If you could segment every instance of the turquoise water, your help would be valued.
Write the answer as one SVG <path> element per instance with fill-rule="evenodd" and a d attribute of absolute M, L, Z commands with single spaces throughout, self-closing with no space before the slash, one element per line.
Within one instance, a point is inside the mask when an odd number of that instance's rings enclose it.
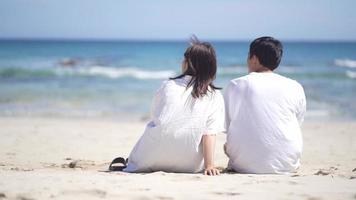
<path fill-rule="evenodd" d="M 163 80 L 178 74 L 183 54 L 188 44 L 187 42 L 149 42 L 117 41 L 107 42 L 89 41 L 0 41 L 0 116 L 14 116 L 115 117 L 126 119 L 133 117 L 142 117 L 149 113 L 152 96 Z M 307 117 L 319 119 L 356 119 L 356 43 L 318 42 L 284 42 L 284 56 L 280 67 L 277 72 L 298 81 L 304 86 L 307 96 L 308 110 Z M 246 59 L 249 42 L 212 42 L 217 51 L 219 68 L 216 82 L 218 86 L 225 87 L 229 80 L 247 74 Z"/>

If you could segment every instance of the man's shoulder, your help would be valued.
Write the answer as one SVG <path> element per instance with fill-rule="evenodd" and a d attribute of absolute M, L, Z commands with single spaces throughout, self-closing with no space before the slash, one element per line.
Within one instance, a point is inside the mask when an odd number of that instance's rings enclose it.
<path fill-rule="evenodd" d="M 249 82 L 249 75 L 245 75 L 245 76 L 240 77 L 230 80 L 229 84 L 228 84 L 226 93 L 224 94 L 231 93 L 237 93 L 241 94 L 243 92 L 247 90 Z"/>
<path fill-rule="evenodd" d="M 246 75 L 230 80 L 229 85 L 231 86 L 235 86 L 241 84 L 247 84 L 248 82 L 249 76 L 251 75 Z"/>
<path fill-rule="evenodd" d="M 303 89 L 302 85 L 297 81 L 291 78 L 278 74 L 278 76 L 282 78 L 283 80 L 291 85 L 292 85 L 297 88 L 302 89 Z"/>

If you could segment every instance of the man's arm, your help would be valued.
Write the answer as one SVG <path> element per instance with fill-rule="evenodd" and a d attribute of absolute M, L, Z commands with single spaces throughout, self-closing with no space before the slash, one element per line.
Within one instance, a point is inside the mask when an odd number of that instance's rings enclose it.
<path fill-rule="evenodd" d="M 228 131 L 230 124 L 231 121 L 230 112 L 229 106 L 230 102 L 230 95 L 231 91 L 230 90 L 232 89 L 232 85 L 230 83 L 227 87 L 227 88 L 224 94 L 224 100 L 225 104 L 224 102 L 225 108 L 225 122 L 226 132 Z"/>
<path fill-rule="evenodd" d="M 300 126 L 301 125 L 302 125 L 306 111 L 306 99 L 305 95 L 304 90 L 305 89 L 301 88 L 301 95 L 302 97 L 299 102 L 296 115 Z"/>

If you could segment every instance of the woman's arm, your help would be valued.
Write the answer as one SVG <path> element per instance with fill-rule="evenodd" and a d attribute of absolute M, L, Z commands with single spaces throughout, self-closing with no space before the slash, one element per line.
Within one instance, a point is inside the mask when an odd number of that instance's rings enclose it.
<path fill-rule="evenodd" d="M 216 136 L 214 135 L 203 135 L 203 139 L 202 137 L 203 143 L 203 147 L 204 163 L 205 171 L 204 169 L 204 174 L 207 175 L 218 175 L 220 174 L 219 170 L 215 168 L 214 163 L 214 156 L 215 144 Z"/>

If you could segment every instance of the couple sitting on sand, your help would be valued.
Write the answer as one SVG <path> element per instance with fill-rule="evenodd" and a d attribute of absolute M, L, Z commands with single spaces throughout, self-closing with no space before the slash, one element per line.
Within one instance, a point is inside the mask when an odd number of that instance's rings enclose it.
<path fill-rule="evenodd" d="M 184 60 L 182 66 L 182 74 L 163 82 L 156 94 L 153 101 L 151 120 L 147 125 L 143 134 L 134 147 L 128 159 L 124 163 L 123 172 L 147 172 L 160 171 L 194 173 L 203 171 L 207 175 L 218 175 L 219 171 L 214 165 L 215 135 L 223 132 L 227 132 L 227 140 L 224 146 L 225 153 L 229 158 L 228 169 L 243 173 L 286 173 L 295 171 L 299 167 L 302 150 L 302 137 L 300 128 L 306 108 L 305 95 L 302 86 L 295 81 L 272 72 L 278 67 L 283 53 L 282 44 L 277 40 L 271 37 L 261 37 L 251 43 L 247 59 L 249 74 L 245 76 L 231 80 L 223 96 L 213 82 L 216 76 L 217 66 L 215 51 L 211 44 L 194 40 L 184 54 Z"/>

